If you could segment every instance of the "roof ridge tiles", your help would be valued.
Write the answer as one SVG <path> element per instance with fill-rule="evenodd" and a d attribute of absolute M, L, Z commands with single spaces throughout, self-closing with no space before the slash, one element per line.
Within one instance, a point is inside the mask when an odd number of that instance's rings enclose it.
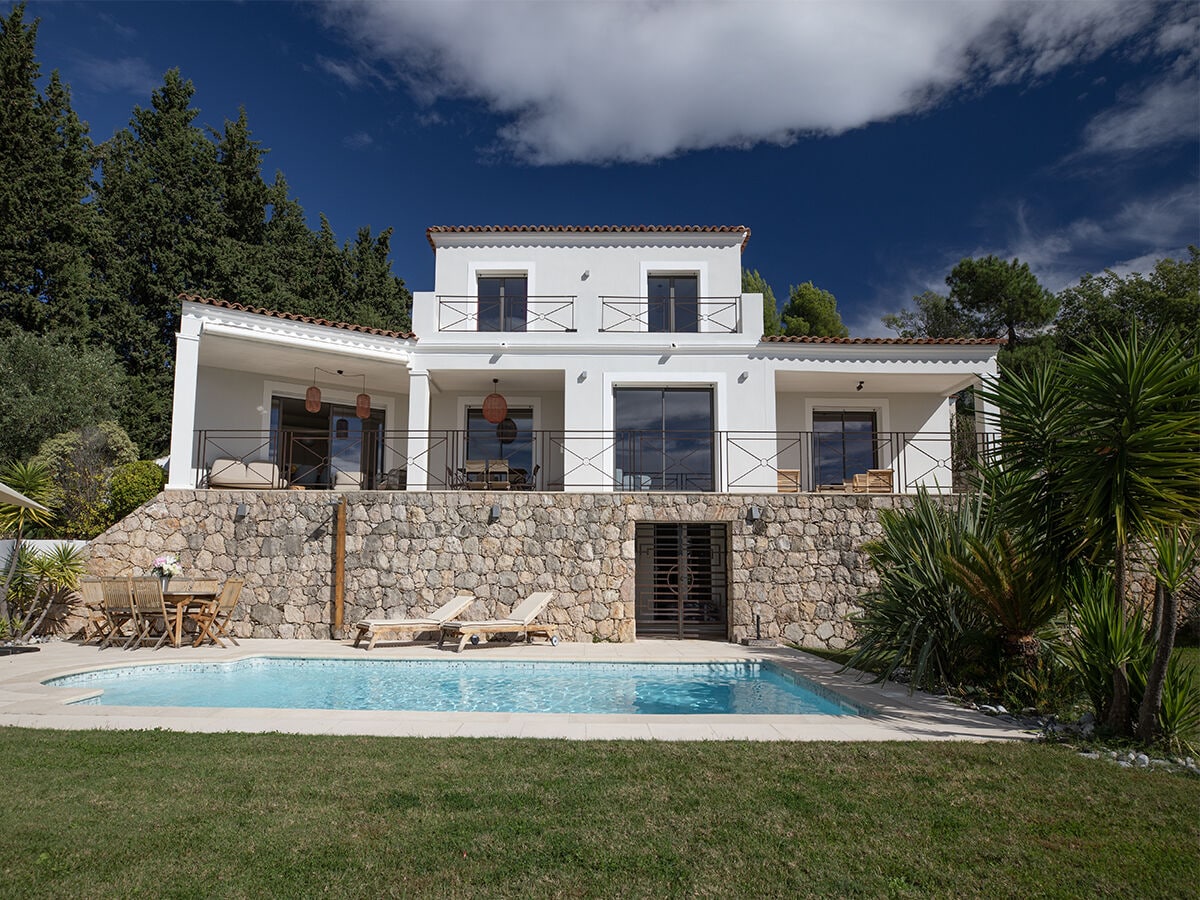
<path fill-rule="evenodd" d="M 765 343 L 796 343 L 843 344 L 906 345 L 1004 345 L 1008 342 L 1003 338 L 959 338 L 847 337 L 781 335 L 764 335 L 760 340 Z"/>
<path fill-rule="evenodd" d="M 541 233 L 577 233 L 581 234 L 598 233 L 646 233 L 711 233 L 744 234 L 742 245 L 743 250 L 751 234 L 750 228 L 742 225 L 644 225 L 438 225 L 427 227 L 426 234 L 430 244 L 436 251 L 435 234 Z"/>
<path fill-rule="evenodd" d="M 377 336 L 414 340 L 418 337 L 413 332 L 402 332 L 331 320 L 294 313 L 290 313 L 236 303 L 218 298 L 208 297 L 198 294 L 183 292 L 177 295 L 177 299 L 185 301 L 203 304 L 234 311 L 244 312 L 320 326 L 337 328 Z"/>

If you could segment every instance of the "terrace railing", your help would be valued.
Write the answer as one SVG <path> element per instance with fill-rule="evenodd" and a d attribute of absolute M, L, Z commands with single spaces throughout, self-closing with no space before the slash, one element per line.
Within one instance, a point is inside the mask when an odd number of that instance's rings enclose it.
<path fill-rule="evenodd" d="M 251 481 L 238 487 L 269 489 L 285 487 L 401 490 L 422 482 L 428 490 L 468 489 L 479 482 L 467 476 L 470 463 L 502 461 L 513 479 L 500 486 L 526 490 L 752 492 L 845 490 L 850 476 L 872 470 L 887 473 L 889 492 L 912 493 L 923 486 L 932 490 L 958 492 L 966 490 L 974 463 L 992 452 L 988 436 L 973 433 L 889 432 L 858 436 L 807 431 L 527 431 L 508 439 L 462 430 L 397 431 L 369 430 L 351 436 L 309 429 L 243 430 L 208 429 L 197 432 L 195 459 L 199 487 L 230 486 L 220 472 L 243 471 Z M 241 462 L 243 469 L 214 466 L 219 460 Z M 884 475 L 877 475 L 873 490 L 880 490 Z"/>
<path fill-rule="evenodd" d="M 657 332 L 664 333 L 738 333 L 741 329 L 740 296 L 716 297 L 704 297 L 686 300 L 627 296 L 601 296 L 601 331 L 619 333 Z"/>
<path fill-rule="evenodd" d="M 575 333 L 575 295 L 541 295 L 505 299 L 503 309 L 498 298 L 484 298 L 462 295 L 438 295 L 438 332 L 530 332 Z"/>

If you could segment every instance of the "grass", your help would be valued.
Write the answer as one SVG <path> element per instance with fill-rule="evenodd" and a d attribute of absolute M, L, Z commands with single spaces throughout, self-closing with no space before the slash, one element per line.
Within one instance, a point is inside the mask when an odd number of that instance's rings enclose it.
<path fill-rule="evenodd" d="M 981 744 L 660 743 L 333 737 L 0 729 L 0 743 L 11 800 L 1 812 L 0 879 L 6 897 L 225 896 L 735 896 L 944 897 L 1105 896 L 1174 897 L 1192 895 L 1200 859 L 1200 779 L 1176 772 L 1123 769 L 1058 746 Z"/>

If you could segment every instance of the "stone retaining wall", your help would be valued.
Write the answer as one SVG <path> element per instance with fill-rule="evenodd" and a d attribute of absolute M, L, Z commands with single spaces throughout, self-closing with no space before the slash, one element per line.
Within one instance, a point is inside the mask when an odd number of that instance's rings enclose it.
<path fill-rule="evenodd" d="M 876 581 L 860 545 L 879 534 L 878 510 L 907 504 L 906 498 L 891 495 L 486 493 L 482 492 L 347 492 L 345 627 L 365 617 L 402 617 L 426 613 L 460 590 L 472 590 L 480 599 L 468 612 L 473 618 L 503 614 L 532 590 L 553 589 L 558 594 L 545 616 L 558 625 L 564 640 L 635 640 L 635 524 L 641 522 L 725 522 L 729 532 L 729 637 L 753 637 L 757 613 L 763 638 L 784 638 L 807 646 L 841 648 L 853 637 L 847 618 L 857 610 L 856 597 Z M 99 575 L 142 574 L 164 551 L 178 554 L 188 576 L 243 577 L 246 582 L 233 631 L 240 636 L 329 639 L 332 635 L 334 506 L 339 494 L 308 491 L 205 491 L 166 491 L 92 542 L 90 570 Z M 746 521 L 752 504 L 763 512 L 758 522 Z M 493 503 L 500 507 L 499 520 L 490 521 Z M 237 519 L 238 504 L 247 506 L 246 516 Z"/>

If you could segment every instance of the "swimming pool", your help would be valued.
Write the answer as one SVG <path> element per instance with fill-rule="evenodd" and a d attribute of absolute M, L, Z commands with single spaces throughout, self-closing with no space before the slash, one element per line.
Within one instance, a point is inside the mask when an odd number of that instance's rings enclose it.
<path fill-rule="evenodd" d="M 135 706 L 544 713 L 680 715 L 701 714 L 859 716 L 867 710 L 772 663 L 571 663 L 495 661 L 332 660 L 256 657 L 235 662 L 138 665 L 77 674 L 45 681 L 49 687 L 96 688 L 104 693 L 80 702 L 104 705 Z"/>

